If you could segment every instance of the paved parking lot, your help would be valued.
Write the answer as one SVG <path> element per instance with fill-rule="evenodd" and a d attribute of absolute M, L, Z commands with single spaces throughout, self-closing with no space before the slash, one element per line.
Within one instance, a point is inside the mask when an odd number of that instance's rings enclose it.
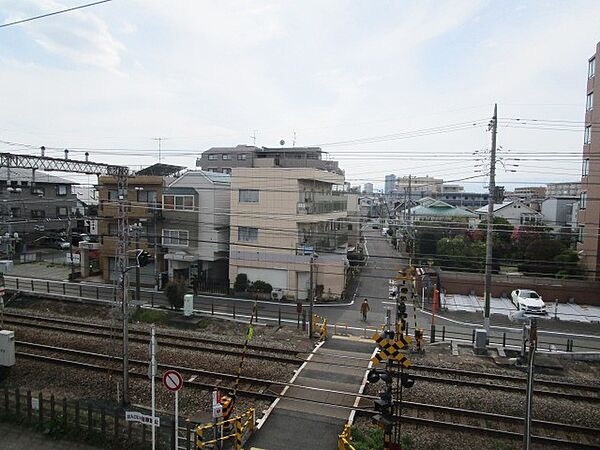
<path fill-rule="evenodd" d="M 600 323 L 600 307 L 595 306 L 581 305 L 570 303 L 553 303 L 546 303 L 547 315 L 542 317 L 551 318 L 555 318 L 565 321 L 569 321 L 591 323 Z M 446 295 L 442 295 L 441 303 L 442 307 L 450 311 L 483 312 L 484 308 L 484 301 L 483 297 L 471 295 L 450 294 Z M 492 297 L 491 301 L 490 308 L 492 314 L 499 314 L 508 316 L 511 312 L 515 312 L 516 308 L 509 299 Z"/>

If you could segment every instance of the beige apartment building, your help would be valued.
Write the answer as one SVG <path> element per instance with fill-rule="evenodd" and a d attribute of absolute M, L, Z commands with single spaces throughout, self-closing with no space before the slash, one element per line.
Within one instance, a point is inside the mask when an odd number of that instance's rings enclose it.
<path fill-rule="evenodd" d="M 308 167 L 303 168 L 287 167 L 239 167 L 232 169 L 231 186 L 230 243 L 229 278 L 232 288 L 238 274 L 245 273 L 250 281 L 260 280 L 270 283 L 274 289 L 282 289 L 288 298 L 307 299 L 310 289 L 311 260 L 312 258 L 313 288 L 317 298 L 340 298 L 344 293 L 348 263 L 346 255 L 348 238 L 347 201 L 344 190 L 344 176 L 340 173 Z"/>
<path fill-rule="evenodd" d="M 588 60 L 586 95 L 586 104 L 583 151 L 582 174 L 578 223 L 579 222 L 578 247 L 589 278 L 600 279 L 599 271 L 600 267 L 599 259 L 600 241 L 600 125 L 600 105 L 597 98 L 600 94 L 600 84 L 597 73 L 598 66 L 597 62 L 600 58 L 600 44 L 598 42 L 595 55 Z"/>

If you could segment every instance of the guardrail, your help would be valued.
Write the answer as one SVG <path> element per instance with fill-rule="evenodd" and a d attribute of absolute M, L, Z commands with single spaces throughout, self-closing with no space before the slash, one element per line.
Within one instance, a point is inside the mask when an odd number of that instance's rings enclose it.
<path fill-rule="evenodd" d="M 221 443 L 231 440 L 233 443 L 233 447 L 237 450 L 241 450 L 243 445 L 255 430 L 256 417 L 255 416 L 255 409 L 251 408 L 240 416 L 218 422 L 197 426 L 195 431 L 196 437 L 196 448 L 201 449 L 218 447 L 221 448 Z"/>

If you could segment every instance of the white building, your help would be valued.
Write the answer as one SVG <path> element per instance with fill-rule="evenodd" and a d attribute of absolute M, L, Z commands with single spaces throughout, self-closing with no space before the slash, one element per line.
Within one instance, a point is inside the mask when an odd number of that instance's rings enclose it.
<path fill-rule="evenodd" d="M 162 245 L 167 251 L 164 256 L 170 278 L 186 280 L 193 276 L 197 276 L 200 283 L 226 285 L 228 268 L 227 263 L 229 248 L 230 177 L 225 174 L 201 171 L 188 171 L 171 183 L 163 193 L 163 214 Z"/>
<path fill-rule="evenodd" d="M 543 223 L 544 216 L 539 212 L 527 206 L 521 201 L 515 200 L 517 201 L 510 201 L 499 204 L 494 204 L 494 217 L 501 217 L 505 219 L 514 226 L 525 225 L 529 225 Z M 486 220 L 487 218 L 488 207 L 484 206 L 475 211 L 479 216 L 479 220 Z"/>

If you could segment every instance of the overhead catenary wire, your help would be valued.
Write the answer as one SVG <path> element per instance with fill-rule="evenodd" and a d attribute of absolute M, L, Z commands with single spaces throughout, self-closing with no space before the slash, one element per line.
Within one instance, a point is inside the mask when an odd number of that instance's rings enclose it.
<path fill-rule="evenodd" d="M 94 6 L 112 1 L 113 0 L 100 0 L 94 2 L 73 7 L 65 9 L 43 14 L 36 16 L 18 20 L 0 25 L 0 28 L 3 28 L 32 21 L 44 18 L 86 8 Z"/>

